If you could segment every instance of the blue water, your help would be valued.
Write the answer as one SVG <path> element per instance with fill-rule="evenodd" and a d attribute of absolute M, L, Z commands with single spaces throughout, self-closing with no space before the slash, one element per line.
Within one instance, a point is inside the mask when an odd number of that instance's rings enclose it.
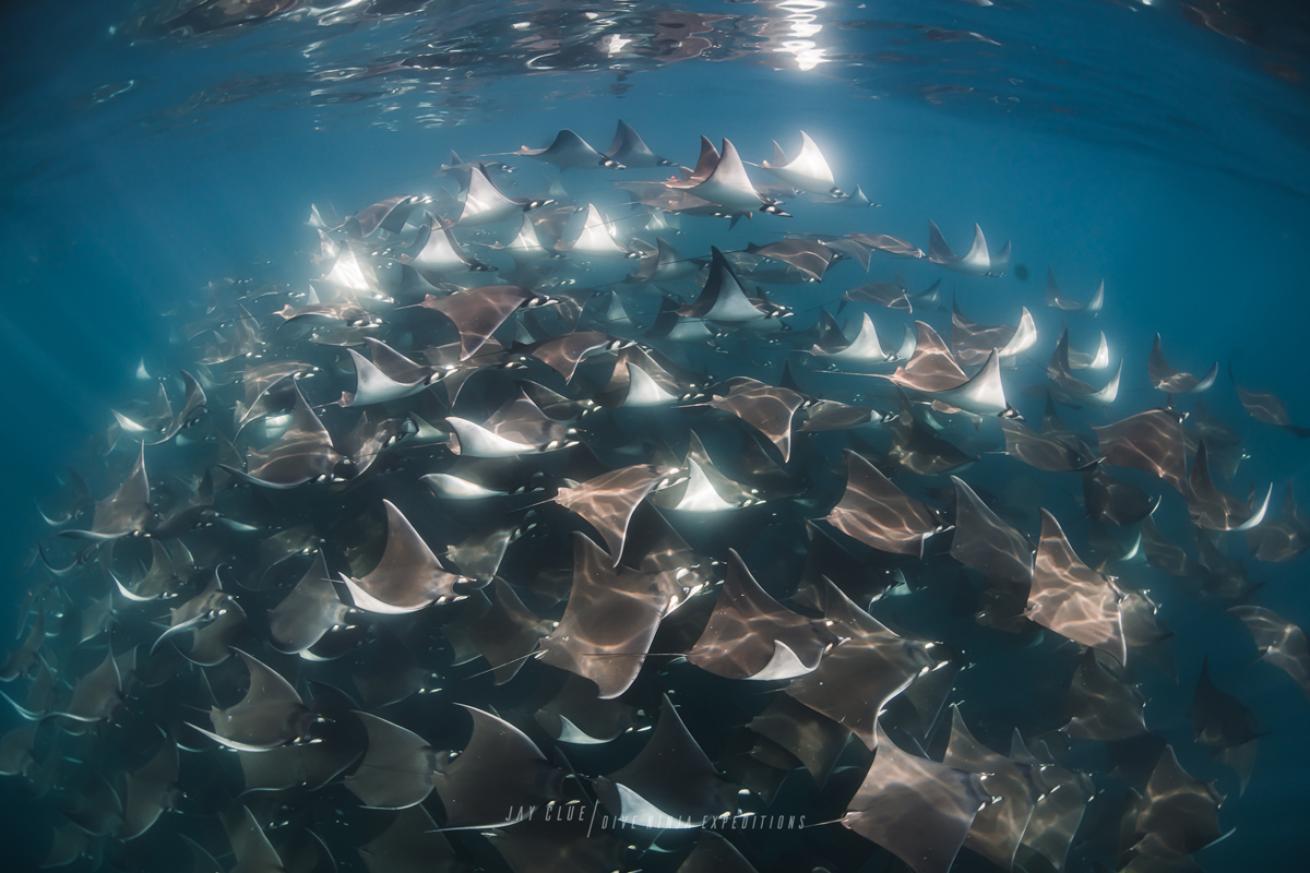
<path fill-rule="evenodd" d="M 1040 304 L 1048 265 L 1073 296 L 1086 296 L 1103 276 L 1108 300 L 1100 324 L 1125 362 L 1122 414 L 1161 402 L 1146 381 L 1146 355 L 1158 330 L 1176 366 L 1196 370 L 1234 358 L 1245 383 L 1283 396 L 1295 421 L 1310 422 L 1305 271 L 1310 208 L 1310 22 L 1301 3 L 1248 2 L 917 2 L 598 3 L 269 2 L 10 4 L 0 18 L 0 156 L 0 372 L 6 373 L 0 455 L 4 458 L 6 602 L 16 603 L 40 524 L 30 506 L 130 390 L 136 362 L 166 349 L 165 312 L 224 276 L 304 283 L 317 242 L 305 221 L 310 203 L 331 204 L 345 214 L 383 197 L 430 189 L 451 148 L 468 157 L 544 143 L 566 126 L 604 145 L 618 117 L 634 125 L 656 151 L 692 163 L 697 135 L 730 136 L 748 159 L 765 157 L 774 138 L 790 151 L 800 128 L 821 142 L 843 185 L 859 184 L 880 207 L 863 211 L 798 206 L 790 223 L 763 215 L 712 235 L 719 247 L 741 248 L 795 231 L 886 232 L 924 245 L 930 218 L 961 248 L 976 221 L 996 244 L 1009 239 L 1029 279 L 944 276 L 944 289 L 974 321 L 1008 321 L 1021 301 L 1033 308 L 1046 352 L 1063 318 Z M 1178 635 L 1179 687 L 1159 689 L 1163 732 L 1194 774 L 1230 778 L 1190 744 L 1185 709 L 1203 652 L 1211 655 L 1221 686 L 1238 692 L 1268 730 L 1248 791 L 1225 804 L 1223 822 L 1237 833 L 1199 856 L 1205 870 L 1299 870 L 1310 844 L 1306 831 L 1309 703 L 1283 674 L 1261 664 L 1221 606 L 1166 595 L 1166 623 Z M 1310 494 L 1310 445 L 1245 418 L 1224 375 L 1205 402 L 1242 434 L 1250 457 L 1242 483 L 1290 482 Z M 13 780 L 2 781 L 6 834 L 21 870 L 44 852 L 47 816 Z M 1304 558 L 1287 565 L 1252 564 L 1261 602 L 1305 627 L 1310 621 Z M 831 300 L 863 278 L 845 263 L 819 287 L 787 291 L 790 300 Z M 929 264 L 875 260 L 874 279 L 898 273 L 916 290 L 943 274 Z M 203 32 L 221 7 L 248 10 L 250 21 Z M 693 251 L 711 238 L 690 219 L 678 247 Z M 879 322 L 885 336 L 898 336 L 903 318 L 891 313 Z M 1039 420 L 1042 400 L 1021 396 L 1017 405 Z M 163 24 L 192 6 L 191 29 Z"/>

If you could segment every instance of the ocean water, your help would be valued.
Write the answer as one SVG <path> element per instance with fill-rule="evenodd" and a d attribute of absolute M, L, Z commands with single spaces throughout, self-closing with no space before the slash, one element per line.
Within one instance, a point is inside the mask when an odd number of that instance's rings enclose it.
<path fill-rule="evenodd" d="M 310 204 L 344 217 L 387 197 L 458 189 L 439 169 L 452 150 L 469 159 L 545 144 L 566 127 L 603 149 L 620 118 L 676 164 L 694 164 L 699 136 L 730 139 L 749 162 L 796 150 L 802 129 L 821 145 L 842 189 L 866 192 L 870 207 L 783 196 L 790 218 L 758 213 L 741 222 L 684 215 L 668 238 L 687 258 L 777 241 L 790 234 L 887 233 L 927 250 L 929 220 L 962 252 L 978 223 L 994 247 L 1011 240 L 1014 255 L 1000 276 L 963 275 L 924 260 L 875 255 L 867 274 L 854 261 L 836 261 L 821 282 L 765 286 L 792 309 L 797 337 L 862 282 L 899 280 L 914 294 L 940 278 L 943 304 L 905 312 L 869 307 L 886 344 L 921 317 L 949 339 L 951 299 L 973 322 L 1013 324 L 1022 305 L 1032 310 L 1039 341 L 1007 378 L 1007 397 L 1035 428 L 1042 422 L 1046 361 L 1066 323 L 1081 349 L 1103 330 L 1124 378 L 1111 408 L 1060 410 L 1081 432 L 1171 401 L 1146 376 L 1153 335 L 1160 333 L 1172 364 L 1199 374 L 1217 360 L 1221 373 L 1209 392 L 1175 399 L 1177 409 L 1223 421 L 1237 436 L 1244 459 L 1221 487 L 1236 495 L 1274 483 L 1273 518 L 1286 507 L 1285 486 L 1306 493 L 1310 442 L 1247 416 L 1231 380 L 1282 397 L 1294 422 L 1310 426 L 1304 276 L 1310 218 L 1310 18 L 1301 3 L 1195 0 L 626 2 L 609 3 L 236 0 L 108 1 L 73 8 L 10 4 L 3 12 L 0 261 L 4 266 L 0 356 L 8 380 L 0 446 L 6 459 L 3 626 L 17 637 L 29 618 L 22 594 L 44 577 L 33 548 L 54 535 L 33 509 L 67 466 L 88 464 L 86 446 L 142 389 L 137 363 L 168 372 L 192 365 L 176 334 L 217 282 L 302 290 L 324 274 Z M 1141 668 L 1147 723 L 1197 779 L 1218 780 L 1223 840 L 1194 854 L 1202 870 L 1302 870 L 1307 853 L 1310 698 L 1287 674 L 1260 660 L 1247 632 L 1225 610 L 1240 602 L 1258 604 L 1303 627 L 1310 621 L 1304 556 L 1277 564 L 1253 559 L 1240 532 L 1220 541 L 1251 585 L 1237 598 L 1212 597 L 1139 561 L 1107 566 L 1132 589 L 1149 588 L 1172 638 L 1174 670 Z M 1047 636 L 969 632 L 955 661 L 972 664 L 946 698 L 980 719 L 973 733 L 1003 753 L 1012 727 L 1032 738 L 1057 725 L 1060 698 L 1044 665 L 1075 662 Z M 823 517 L 841 492 L 841 449 L 867 445 L 840 433 L 808 436 L 792 467 L 828 484 L 813 503 L 778 497 L 788 508 L 726 524 L 694 522 L 683 535 L 719 561 L 736 547 L 770 593 L 791 595 L 801 564 L 781 543 L 803 538 L 801 519 Z M 1081 555 L 1089 546 L 1079 473 L 1038 474 L 991 446 L 962 474 L 1001 514 L 1036 540 L 1039 504 L 1052 506 Z M 642 706 L 674 687 L 684 722 L 718 765 L 773 685 L 731 692 L 684 663 L 643 678 Z M 901 869 L 892 854 L 838 824 L 796 831 L 729 834 L 758 871 Z M 1189 708 L 1204 657 L 1217 683 L 1253 712 L 1263 736 L 1248 787 L 1195 742 Z M 598 203 L 622 236 L 655 240 L 614 181 L 663 179 L 674 170 L 566 170 L 519 158 L 491 157 L 518 167 L 504 180 L 526 194 L 561 180 L 567 202 Z M 232 869 L 210 797 L 195 797 L 130 845 L 105 837 L 103 869 L 174 871 L 177 834 L 191 834 Z M 7 870 L 36 868 L 76 786 L 37 791 L 16 777 L 0 779 Z M 1118 826 L 1105 757 L 1075 758 L 1098 786 L 1066 870 L 1114 870 L 1125 860 L 1098 841 Z M 537 672 L 496 688 L 452 667 L 443 708 L 383 710 L 428 737 L 459 701 L 510 712 Z M 854 753 L 826 789 L 791 776 L 774 809 L 819 820 L 838 818 L 870 762 Z M 693 357 L 715 380 L 745 374 L 778 385 L 777 346 L 757 338 Z M 333 834 L 327 811 L 359 804 L 336 784 L 316 796 L 287 795 L 293 815 L 317 820 L 341 870 L 363 870 L 349 828 Z M 870 609 L 894 627 L 929 634 L 946 597 L 933 587 Z M 677 870 L 691 841 L 642 832 L 626 869 Z M 1095 319 L 1044 305 L 1048 268 L 1068 295 L 1083 300 L 1104 279 L 1105 308 Z M 581 773 L 612 772 L 640 746 L 569 759 Z M 512 869 L 475 836 L 458 835 L 457 850 L 486 870 Z M 1161 507 L 1161 528 L 1186 543 L 1186 507 L 1172 490 Z M 909 479 L 934 505 L 949 506 L 949 481 Z M 112 769 L 85 738 L 69 740 L 67 756 Z M 428 503 L 421 528 L 439 528 L 450 508 Z M 953 869 L 993 869 L 967 849 Z M 978 444 L 1000 432 L 992 415 L 977 423 Z M 803 388 L 821 396 L 825 377 L 801 370 Z M 924 753 L 940 759 L 945 727 L 925 740 Z M 580 287 L 611 281 L 577 266 Z M 232 411 L 213 402 L 206 415 L 227 423 Z M 114 483 L 92 476 L 97 498 Z"/>

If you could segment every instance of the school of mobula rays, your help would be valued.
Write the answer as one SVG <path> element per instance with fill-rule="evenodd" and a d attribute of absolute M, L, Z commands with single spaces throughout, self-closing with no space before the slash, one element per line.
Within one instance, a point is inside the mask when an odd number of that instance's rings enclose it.
<path fill-rule="evenodd" d="M 1310 525 L 1288 496 L 1271 512 L 1272 487 L 1239 488 L 1243 442 L 1193 397 L 1215 387 L 1218 365 L 1199 375 L 1173 369 L 1158 334 L 1149 357 L 1150 409 L 1126 409 L 1101 312 L 1106 288 L 1070 298 L 1049 275 L 1045 304 L 1068 323 L 1041 372 L 1038 323 L 1025 307 L 1014 324 L 979 324 L 951 306 L 948 339 L 924 319 L 890 342 L 881 322 L 947 313 L 939 284 L 915 293 L 897 278 L 833 288 L 833 264 L 851 273 L 908 258 L 983 278 L 1005 275 L 1011 247 L 992 248 L 979 227 L 961 256 L 932 223 L 926 250 L 887 233 L 775 234 L 775 242 L 685 256 L 668 241 L 696 216 L 705 234 L 761 212 L 752 228 L 786 230 L 788 209 L 872 206 L 859 186 L 840 187 L 816 141 L 749 166 L 731 142 L 702 140 L 694 168 L 677 166 L 622 122 L 607 152 L 565 129 L 548 145 L 440 167 L 452 190 L 388 198 L 340 221 L 311 208 L 318 279 L 283 286 L 225 279 L 167 314 L 177 370 L 141 363 L 139 402 L 124 406 L 39 508 L 50 533 L 33 553 L 19 638 L 0 673 L 21 725 L 0 739 L 0 772 L 25 778 L 60 816 L 44 866 L 130 870 L 163 855 L 174 871 L 455 871 L 752 871 L 751 845 L 724 837 L 726 824 L 802 812 L 802 839 L 891 854 L 917 873 L 945 872 L 966 855 L 1004 870 L 1193 870 L 1197 852 L 1227 835 L 1220 807 L 1246 787 L 1264 728 L 1205 668 L 1183 712 L 1149 691 L 1178 680 L 1159 589 L 1228 611 L 1265 659 L 1310 693 L 1310 648 L 1301 629 L 1256 603 L 1244 560 L 1284 562 L 1305 551 Z M 1254 420 L 1305 437 L 1276 396 L 1237 388 Z M 628 200 L 620 219 L 567 192 L 598 177 Z M 1028 424 L 1011 403 L 1019 379 L 1047 413 Z M 519 191 L 529 161 L 553 163 L 542 192 Z M 968 469 L 986 463 L 1001 469 L 1005 486 L 990 492 Z M 1190 773 L 1179 756 L 1220 772 L 1225 790 Z M 812 847 L 795 869 L 841 868 Z M 580 809 L 628 826 L 597 828 Z"/>

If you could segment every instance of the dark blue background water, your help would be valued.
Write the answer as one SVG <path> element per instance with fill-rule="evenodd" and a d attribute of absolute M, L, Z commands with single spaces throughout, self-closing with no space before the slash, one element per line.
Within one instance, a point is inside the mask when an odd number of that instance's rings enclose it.
<path fill-rule="evenodd" d="M 1069 293 L 1084 297 L 1104 276 L 1108 300 L 1102 323 L 1126 363 L 1122 404 L 1127 411 L 1157 402 L 1146 389 L 1145 362 L 1151 335 L 1160 330 L 1177 365 L 1195 370 L 1235 354 L 1245 382 L 1286 397 L 1294 420 L 1310 423 L 1306 266 L 1310 223 L 1310 136 L 1304 13 L 1294 4 L 1128 3 L 906 2 L 814 3 L 548 4 L 361 3 L 331 13 L 298 7 L 291 15 L 209 33 L 161 32 L 157 4 L 10 4 L 0 20 L 4 90 L 0 128 L 0 370 L 5 376 L 0 454 L 5 460 L 3 562 L 16 567 L 38 531 L 31 501 L 126 391 L 137 361 L 164 342 L 159 313 L 216 278 L 257 272 L 304 281 L 315 240 L 304 222 L 310 201 L 352 210 L 384 196 L 428 189 L 450 148 L 468 156 L 546 142 L 559 127 L 573 127 L 603 146 L 618 116 L 632 123 L 658 151 L 690 163 L 697 134 L 731 137 L 748 157 L 764 158 L 774 137 L 790 149 L 800 127 L 822 142 L 844 185 L 859 183 L 882 207 L 872 211 L 799 209 L 795 229 L 886 231 L 924 244 L 930 217 L 960 246 L 977 220 L 996 244 L 1008 238 L 1031 279 L 945 279 L 971 319 L 1010 319 L 1021 300 L 1032 306 L 1047 340 L 1061 321 L 1039 305 L 1045 269 L 1053 265 Z M 1308 704 L 1276 670 L 1246 667 L 1248 644 L 1201 607 L 1168 616 L 1181 638 L 1219 650 L 1218 676 L 1239 689 L 1270 730 L 1248 794 L 1226 811 L 1239 833 L 1203 857 L 1211 869 L 1285 869 L 1305 848 Z M 1244 419 L 1223 379 L 1209 402 L 1249 438 L 1251 481 L 1305 481 L 1310 447 Z M 1305 626 L 1310 620 L 1303 563 L 1253 569 L 1267 583 L 1260 600 Z M 711 16 L 702 56 L 673 60 L 649 38 L 689 11 Z M 19 787 L 0 781 L 11 838 L 43 844 L 24 830 Z M 794 227 L 759 220 L 741 225 L 726 242 L 767 241 Z M 1183 648 L 1182 688 L 1190 692 L 1200 651 Z M 830 295 L 860 279 L 847 264 L 830 276 Z M 400 62 L 435 53 L 445 69 L 418 71 Z M 913 264 L 903 272 L 915 289 L 937 274 Z M 607 53 L 614 35 L 635 38 L 632 50 Z M 541 40 L 530 52 L 518 20 Z"/>

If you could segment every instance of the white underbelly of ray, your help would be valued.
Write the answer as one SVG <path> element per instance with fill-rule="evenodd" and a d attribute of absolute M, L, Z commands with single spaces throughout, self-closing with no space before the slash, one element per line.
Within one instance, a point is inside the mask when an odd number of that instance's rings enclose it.
<path fill-rule="evenodd" d="M 1272 496 L 1273 484 L 1271 483 L 1268 487 L 1260 505 L 1252 515 L 1246 521 L 1232 529 L 1235 531 L 1242 532 L 1252 530 L 1261 524 L 1267 514 Z"/>
<path fill-rule="evenodd" d="M 760 196 L 753 190 L 749 190 L 726 184 L 712 178 L 702 183 L 692 190 L 695 195 L 730 210 L 746 212 L 759 208 L 762 203 Z"/>
<path fill-rule="evenodd" d="M 689 478 L 684 492 L 678 503 L 672 508 L 678 511 L 704 513 L 732 510 L 738 507 L 722 498 L 717 491 L 701 466 L 693 459 L 688 458 Z"/>
<path fill-rule="evenodd" d="M 465 262 L 455 250 L 445 233 L 438 228 L 434 228 L 422 250 L 412 259 L 412 265 L 419 268 L 429 270 L 438 270 L 464 266 Z"/>
<path fill-rule="evenodd" d="M 1107 337 L 1104 332 L 1100 332 L 1099 336 L 1099 340 L 1096 352 L 1088 366 L 1089 369 L 1104 369 L 1109 366 L 1110 358 L 1110 354 Z"/>
<path fill-rule="evenodd" d="M 1001 376 L 999 353 L 993 351 L 980 372 L 967 382 L 955 388 L 933 394 L 934 398 L 944 401 L 961 409 L 978 414 L 999 414 L 1008 408 Z"/>
<path fill-rule="evenodd" d="M 455 432 L 459 445 L 459 454 L 468 457 L 491 458 L 509 457 L 537 451 L 537 447 L 508 439 L 470 421 L 455 417 L 448 417 L 447 421 Z"/>
<path fill-rule="evenodd" d="M 730 322 L 742 322 L 758 320 L 764 318 L 764 313 L 750 300 L 736 283 L 730 280 L 704 317 L 707 321 Z"/>
<path fill-rule="evenodd" d="M 424 380 L 409 383 L 395 381 L 382 372 L 378 367 L 350 348 L 349 351 L 356 369 L 357 379 L 356 391 L 349 405 L 359 406 L 383 403 L 404 398 L 420 392 L 426 387 Z"/>
<path fill-rule="evenodd" d="M 1038 336 L 1034 320 L 1028 309 L 1023 307 L 1019 323 L 1013 336 L 999 352 L 1001 358 L 1012 358 L 1024 353 L 1035 346 Z"/>
<path fill-rule="evenodd" d="M 970 272 L 985 273 L 989 272 L 991 268 L 991 261 L 987 241 L 980 227 L 975 224 L 975 234 L 969 251 L 957 261 L 956 265 L 959 269 Z"/>
<path fill-rule="evenodd" d="M 504 492 L 490 489 L 473 482 L 445 473 L 436 473 L 423 476 L 422 479 L 440 496 L 456 500 L 471 500 L 502 496 Z"/>
<path fill-rule="evenodd" d="M 829 193 L 835 186 L 834 175 L 824 156 L 812 139 L 802 131 L 802 148 L 793 160 L 782 166 L 768 166 L 777 176 L 796 188 L 814 193 Z"/>
<path fill-rule="evenodd" d="M 351 249 L 345 247 L 341 251 L 328 274 L 323 277 L 323 281 L 346 289 L 358 291 L 371 290 L 371 284 L 365 275 L 357 257 Z"/>
<path fill-rule="evenodd" d="M 639 366 L 628 363 L 629 383 L 628 390 L 623 405 L 627 407 L 647 407 L 667 405 L 672 403 L 676 400 L 675 396 L 667 391 L 654 380 Z"/>
<path fill-rule="evenodd" d="M 874 326 L 870 318 L 866 314 L 862 320 L 860 329 L 855 338 L 843 349 L 828 356 L 837 360 L 861 362 L 885 362 L 887 357 L 882 347 Z"/>
<path fill-rule="evenodd" d="M 520 209 L 519 205 L 504 195 L 482 176 L 481 171 L 475 171 L 471 178 L 469 190 L 465 199 L 458 224 L 472 224 L 487 223 L 499 220 L 508 216 Z"/>
<path fill-rule="evenodd" d="M 700 828 L 701 824 L 700 817 L 682 818 L 665 812 L 622 784 L 615 782 L 614 786 L 620 798 L 620 810 L 617 817 L 623 822 L 639 826 L 664 830 Z"/>
<path fill-rule="evenodd" d="M 593 205 L 589 204 L 582 229 L 569 250 L 580 253 L 597 255 L 612 254 L 625 254 L 626 250 L 614 238 L 610 225 Z"/>
<path fill-rule="evenodd" d="M 357 581 L 345 574 L 341 574 L 341 580 L 346 586 L 354 604 L 359 609 L 376 614 L 391 615 L 398 615 L 416 612 L 427 607 L 430 603 L 426 601 L 411 605 L 399 606 L 388 603 L 377 598 L 359 585 Z"/>
<path fill-rule="evenodd" d="M 1123 364 L 1122 358 L 1114 375 L 1102 388 L 1087 395 L 1086 398 L 1100 404 L 1107 405 L 1113 404 L 1117 399 L 1122 374 Z"/>
<path fill-rule="evenodd" d="M 597 745 L 609 742 L 609 740 L 595 737 L 579 728 L 565 716 L 560 715 L 561 729 L 557 739 L 561 742 L 579 745 Z"/>
<path fill-rule="evenodd" d="M 769 662 L 759 671 L 755 674 L 745 678 L 757 681 L 766 681 L 791 679 L 811 673 L 816 669 L 819 663 L 818 658 L 813 665 L 806 666 L 791 648 L 781 641 L 775 641 L 774 650 Z"/>
<path fill-rule="evenodd" d="M 668 340 L 679 342 L 691 342 L 704 340 L 713 336 L 713 332 L 703 321 L 695 320 L 680 320 L 670 330 L 668 334 Z"/>

